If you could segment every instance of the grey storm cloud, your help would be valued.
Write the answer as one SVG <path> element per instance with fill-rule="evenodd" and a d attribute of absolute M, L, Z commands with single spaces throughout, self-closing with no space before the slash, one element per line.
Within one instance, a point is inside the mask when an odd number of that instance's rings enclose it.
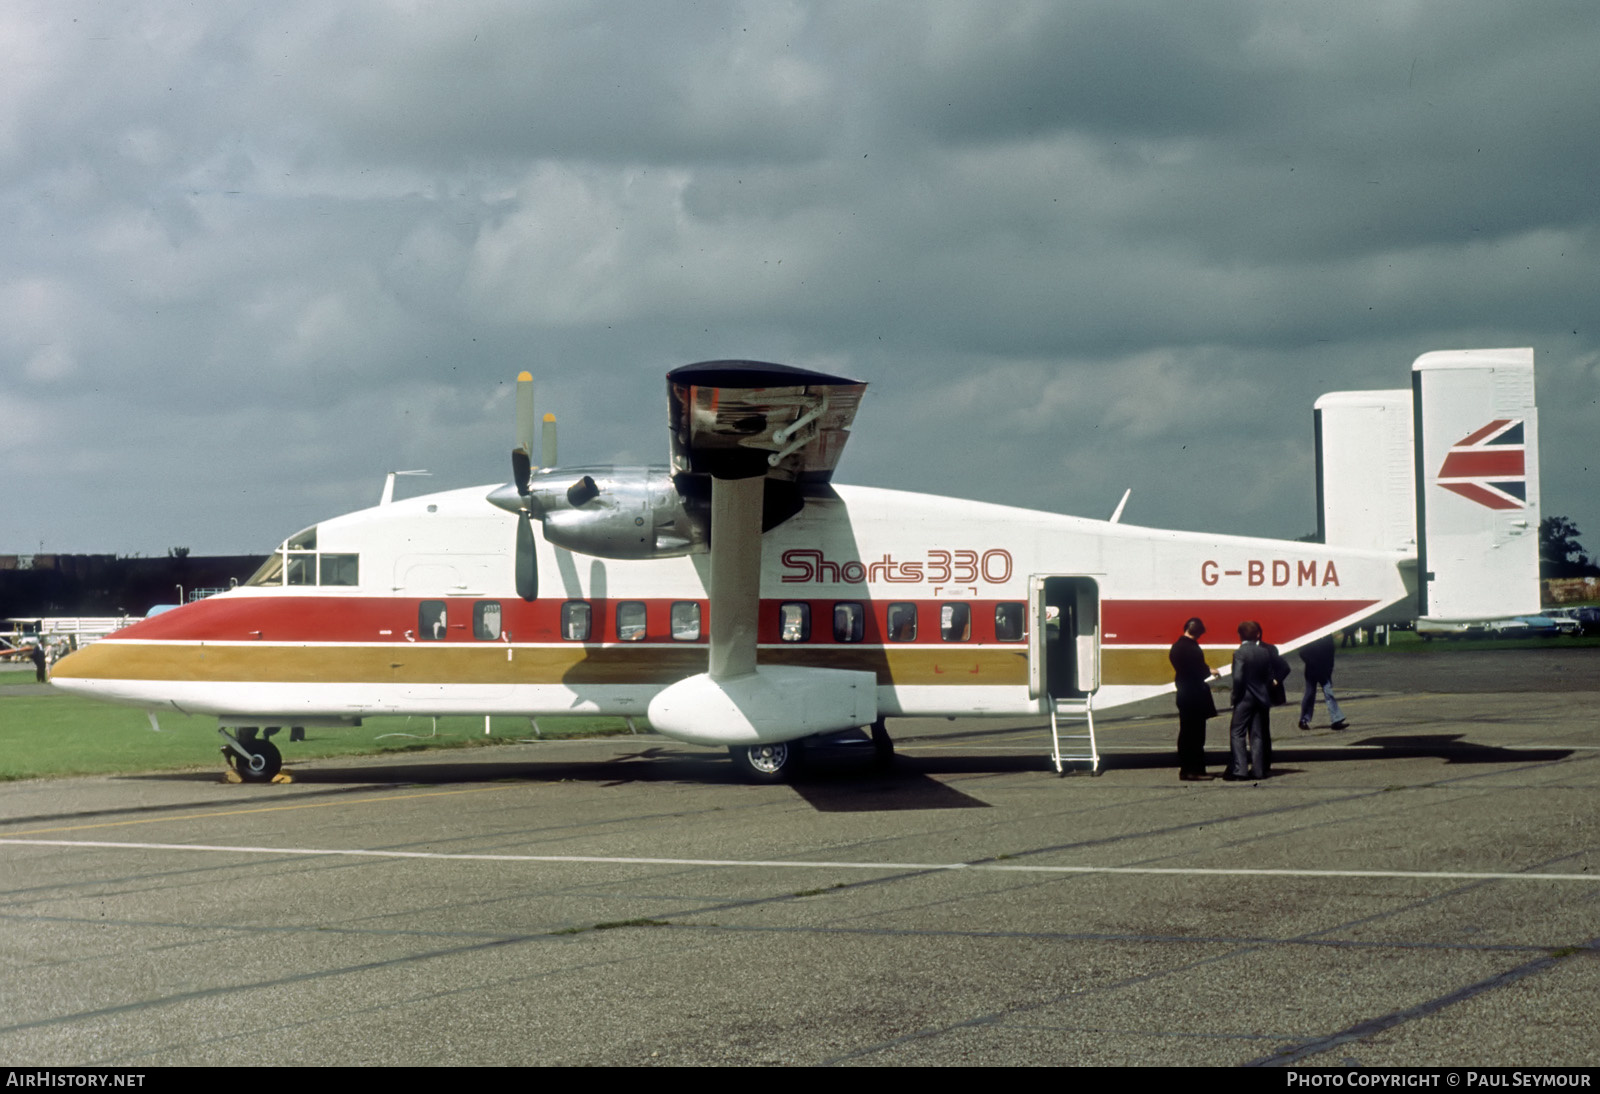
<path fill-rule="evenodd" d="M 1410 360 L 1429 349 L 1532 344 L 1538 353 L 1546 504 L 1600 540 L 1600 496 L 1590 450 L 1600 429 L 1600 345 L 1588 320 L 1600 271 L 1592 166 L 1600 157 L 1600 10 L 1581 3 L 699 3 L 64 3 L 0 11 L 0 459 L 0 551 L 260 551 L 301 525 L 375 501 L 385 470 L 429 466 L 437 488 L 506 478 L 512 377 L 532 368 L 572 461 L 658 462 L 665 457 L 664 371 L 687 361 L 740 355 L 838 370 L 871 382 L 841 478 L 1103 517 L 1131 485 L 1130 522 L 1293 536 L 1314 527 L 1309 403 L 1324 390 L 1405 386 Z"/>

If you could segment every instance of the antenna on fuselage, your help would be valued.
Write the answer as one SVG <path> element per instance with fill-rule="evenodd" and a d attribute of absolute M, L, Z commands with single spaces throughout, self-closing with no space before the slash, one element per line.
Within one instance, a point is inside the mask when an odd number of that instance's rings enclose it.
<path fill-rule="evenodd" d="M 386 479 L 379 502 L 379 506 L 392 504 L 396 476 L 428 476 L 432 473 L 423 469 L 392 471 L 387 474 Z"/>
<path fill-rule="evenodd" d="M 1121 517 L 1128 500 L 1131 494 L 1131 487 L 1126 489 L 1121 499 L 1109 519 L 1108 523 L 1118 523 Z"/>

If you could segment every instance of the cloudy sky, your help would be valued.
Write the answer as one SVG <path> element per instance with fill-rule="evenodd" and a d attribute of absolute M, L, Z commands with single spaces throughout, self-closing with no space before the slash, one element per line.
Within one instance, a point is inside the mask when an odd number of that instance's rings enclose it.
<path fill-rule="evenodd" d="M 562 427 L 562 463 L 665 461 L 665 371 L 699 359 L 749 357 L 839 371 L 871 383 L 838 479 L 1105 517 L 1130 486 L 1129 523 L 1292 537 L 1315 529 L 1310 403 L 1325 390 L 1407 386 L 1410 361 L 1428 349 L 1531 345 L 1537 350 L 1545 512 L 1571 516 L 1600 550 L 1600 63 L 1600 4 L 1487 1 L 962 2 L 212 2 L 4 0 L 0 19 L 0 552 L 260 553 L 300 526 L 374 502 L 389 469 L 431 468 L 430 489 L 508 480 L 514 374 L 531 368 Z"/>

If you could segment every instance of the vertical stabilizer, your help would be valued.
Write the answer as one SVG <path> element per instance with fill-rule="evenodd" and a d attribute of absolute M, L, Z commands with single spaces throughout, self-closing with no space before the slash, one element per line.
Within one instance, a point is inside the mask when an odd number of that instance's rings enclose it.
<path fill-rule="evenodd" d="M 1416 551 L 1416 504 L 1414 483 L 1412 393 L 1405 389 L 1329 393 L 1316 400 L 1315 407 L 1319 542 L 1335 545 L 1411 553 Z"/>
<path fill-rule="evenodd" d="M 1443 620 L 1475 620 L 1533 613 L 1539 610 L 1538 561 L 1539 506 L 1537 429 L 1532 348 L 1438 351 L 1417 358 L 1412 373 L 1417 525 L 1419 529 L 1418 615 Z"/>

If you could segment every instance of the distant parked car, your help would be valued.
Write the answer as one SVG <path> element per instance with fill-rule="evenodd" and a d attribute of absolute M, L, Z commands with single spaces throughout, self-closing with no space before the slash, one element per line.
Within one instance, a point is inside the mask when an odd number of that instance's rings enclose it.
<path fill-rule="evenodd" d="M 1553 637 L 1562 634 L 1562 629 L 1555 619 L 1545 615 L 1528 615 L 1510 619 L 1490 621 L 1485 625 L 1490 634 L 1499 637 Z"/>
<path fill-rule="evenodd" d="M 1418 620 L 1415 625 L 1415 631 L 1425 642 L 1439 637 L 1453 639 L 1482 636 L 1483 625 L 1454 622 L 1444 622 L 1433 620 Z"/>
<path fill-rule="evenodd" d="M 1545 613 L 1561 625 L 1564 634 L 1591 634 L 1600 633 L 1600 607 L 1588 606 L 1553 609 Z"/>

